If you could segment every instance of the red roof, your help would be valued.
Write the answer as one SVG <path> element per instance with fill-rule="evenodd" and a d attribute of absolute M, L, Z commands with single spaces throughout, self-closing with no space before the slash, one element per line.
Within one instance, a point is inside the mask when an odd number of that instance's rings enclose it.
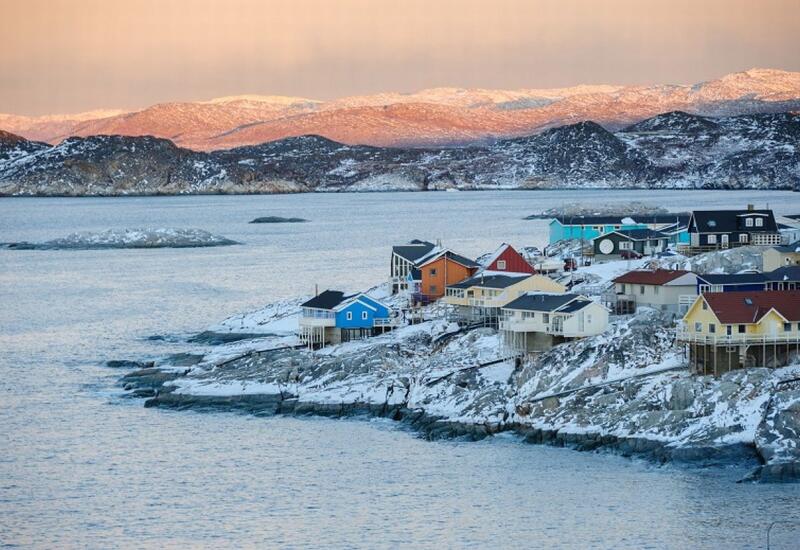
<path fill-rule="evenodd" d="M 773 308 L 790 322 L 800 321 L 800 291 L 794 291 L 757 291 L 749 292 L 745 291 L 705 293 L 703 297 L 720 322 L 724 324 L 744 324 L 757 322 Z"/>
<path fill-rule="evenodd" d="M 613 280 L 613 282 L 618 283 L 642 284 L 649 285 L 663 285 L 689 273 L 689 271 L 681 270 L 671 270 L 657 269 L 655 270 L 639 270 L 631 271 Z"/>

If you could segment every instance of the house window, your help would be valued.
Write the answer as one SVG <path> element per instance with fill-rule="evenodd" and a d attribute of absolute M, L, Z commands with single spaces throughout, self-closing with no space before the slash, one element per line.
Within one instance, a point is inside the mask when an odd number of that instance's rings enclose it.
<path fill-rule="evenodd" d="M 716 235 L 711 234 L 713 235 L 707 235 L 707 243 L 710 244 L 716 244 L 717 242 L 717 240 Z"/>
<path fill-rule="evenodd" d="M 435 294 L 437 291 L 438 290 L 436 285 L 430 285 L 430 293 Z"/>
<path fill-rule="evenodd" d="M 633 243 L 629 241 L 624 241 L 619 243 L 619 249 L 622 250 L 633 250 Z"/>
<path fill-rule="evenodd" d="M 545 324 L 549 324 L 550 317 L 548 313 L 544 313 L 543 316 L 543 321 Z"/>
<path fill-rule="evenodd" d="M 661 287 L 655 286 L 653 288 L 653 293 L 656 295 L 660 294 L 659 293 L 659 288 Z"/>
<path fill-rule="evenodd" d="M 353 315 L 352 312 L 347 312 L 346 315 L 346 319 L 349 321 L 353 319 Z"/>
<path fill-rule="evenodd" d="M 623 294 L 625 294 L 626 290 L 626 286 L 624 283 L 620 285 L 620 292 Z"/>
<path fill-rule="evenodd" d="M 707 302 L 703 301 L 702 304 L 702 308 L 703 310 L 707 310 L 708 309 L 708 305 Z"/>
<path fill-rule="evenodd" d="M 726 334 L 727 336 L 731 336 L 732 334 L 732 326 L 730 325 L 726 325 Z"/>
<path fill-rule="evenodd" d="M 497 265 L 498 270 L 505 270 L 506 268 L 506 261 L 504 260 L 498 260 Z"/>
<path fill-rule="evenodd" d="M 748 227 L 752 227 L 753 225 L 753 219 L 751 218 L 746 218 L 746 226 Z"/>
<path fill-rule="evenodd" d="M 695 330 L 695 332 L 702 332 L 702 323 L 700 322 L 695 322 L 694 326 Z"/>
<path fill-rule="evenodd" d="M 713 333 L 712 334 L 716 333 L 716 325 L 713 323 L 709 323 L 708 327 L 709 333 Z"/>
<path fill-rule="evenodd" d="M 792 329 L 791 323 L 785 323 L 784 322 L 783 327 L 784 332 L 790 332 Z"/>
<path fill-rule="evenodd" d="M 761 218 L 757 218 L 755 221 L 756 228 L 757 227 L 762 227 L 763 225 L 763 219 Z"/>
<path fill-rule="evenodd" d="M 744 334 L 746 331 L 746 326 L 741 324 L 739 325 L 738 326 L 738 333 L 740 334 Z"/>
<path fill-rule="evenodd" d="M 640 285 L 640 294 L 643 295 L 645 294 L 645 287 L 644 285 Z"/>
<path fill-rule="evenodd" d="M 523 312 L 523 318 L 526 319 L 534 319 L 535 317 L 535 312 L 531 312 L 525 311 L 527 312 Z"/>
<path fill-rule="evenodd" d="M 587 314 L 586 316 L 586 320 L 587 324 L 591 324 L 592 320 L 592 318 L 591 314 Z"/>
<path fill-rule="evenodd" d="M 437 274 L 437 269 L 435 268 L 430 268 L 429 270 L 429 274 L 431 277 L 435 277 Z"/>
<path fill-rule="evenodd" d="M 365 311 L 361 313 L 361 319 L 363 320 L 367 320 L 368 318 L 368 313 Z"/>

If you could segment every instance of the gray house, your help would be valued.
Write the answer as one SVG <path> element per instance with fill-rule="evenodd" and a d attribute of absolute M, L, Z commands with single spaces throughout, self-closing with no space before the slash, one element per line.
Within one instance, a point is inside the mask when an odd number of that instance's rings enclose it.
<path fill-rule="evenodd" d="M 601 259 L 619 258 L 626 250 L 644 256 L 653 255 L 666 250 L 671 240 L 670 235 L 650 229 L 621 229 L 596 237 L 593 241 L 594 256 Z"/>

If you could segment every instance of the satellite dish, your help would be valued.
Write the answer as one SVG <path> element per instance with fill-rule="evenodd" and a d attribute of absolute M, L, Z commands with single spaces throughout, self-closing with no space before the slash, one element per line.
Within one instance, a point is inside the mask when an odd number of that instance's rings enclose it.
<path fill-rule="evenodd" d="M 607 255 L 612 253 L 614 249 L 614 244 L 612 240 L 608 239 L 603 239 L 599 245 L 599 249 L 601 253 Z"/>

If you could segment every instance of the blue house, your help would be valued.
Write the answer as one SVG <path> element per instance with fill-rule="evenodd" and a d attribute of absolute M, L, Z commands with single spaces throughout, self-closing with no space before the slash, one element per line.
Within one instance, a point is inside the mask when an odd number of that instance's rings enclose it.
<path fill-rule="evenodd" d="M 355 339 L 368 337 L 390 330 L 396 326 L 396 319 L 392 318 L 390 308 L 379 301 L 363 293 L 347 296 L 341 291 L 326 290 L 301 305 L 301 316 L 299 321 L 301 341 L 312 349 Z"/>
<path fill-rule="evenodd" d="M 362 293 L 346 299 L 334 308 L 335 314 L 335 326 L 339 333 L 339 341 L 344 342 L 355 339 L 369 337 L 393 328 L 393 323 L 390 307 Z"/>
<path fill-rule="evenodd" d="M 599 236 L 613 231 L 635 229 L 647 229 L 664 232 L 670 236 L 675 244 L 689 242 L 688 226 L 689 214 L 682 214 L 660 214 L 625 216 L 599 216 L 558 216 L 552 219 L 549 224 L 549 244 L 553 244 L 558 241 L 571 239 L 578 240 L 590 241 Z"/>
<path fill-rule="evenodd" d="M 740 273 L 738 274 L 711 274 L 697 275 L 697 288 L 698 294 L 709 292 L 757 291 L 767 290 L 767 284 L 769 279 L 764 273 Z"/>

